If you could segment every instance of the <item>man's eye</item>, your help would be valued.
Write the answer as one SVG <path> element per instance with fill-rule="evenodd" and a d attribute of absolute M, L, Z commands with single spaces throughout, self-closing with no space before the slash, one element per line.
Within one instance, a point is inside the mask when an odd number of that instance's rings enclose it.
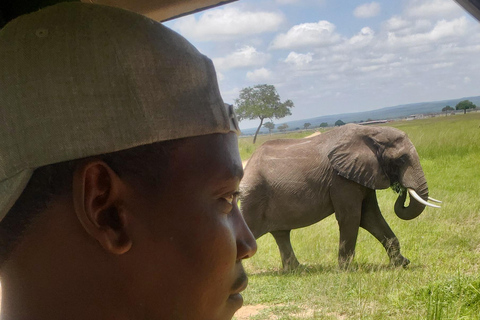
<path fill-rule="evenodd" d="M 233 194 L 226 197 L 223 198 L 230 204 L 233 205 L 234 195 Z"/>
<path fill-rule="evenodd" d="M 237 198 L 239 194 L 238 190 L 237 192 L 234 193 L 223 197 L 223 199 L 224 199 L 231 205 L 233 205 Z"/>

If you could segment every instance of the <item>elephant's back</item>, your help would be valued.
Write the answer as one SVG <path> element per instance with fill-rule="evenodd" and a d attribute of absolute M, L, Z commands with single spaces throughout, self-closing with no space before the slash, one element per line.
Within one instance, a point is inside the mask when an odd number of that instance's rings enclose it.
<path fill-rule="evenodd" d="M 251 157 L 245 169 L 244 181 L 250 183 L 250 181 L 257 180 L 261 177 L 269 183 L 299 182 L 304 182 L 307 180 L 314 179 L 323 174 L 326 168 L 331 168 L 329 161 L 321 143 L 314 137 L 306 139 L 278 139 L 268 141 L 258 148 Z"/>
<path fill-rule="evenodd" d="M 306 139 L 281 139 L 271 140 L 266 142 L 258 148 L 252 156 L 251 160 L 259 159 L 268 160 L 297 159 L 316 157 L 314 156 L 319 153 L 318 141 L 312 138 L 308 138 Z"/>

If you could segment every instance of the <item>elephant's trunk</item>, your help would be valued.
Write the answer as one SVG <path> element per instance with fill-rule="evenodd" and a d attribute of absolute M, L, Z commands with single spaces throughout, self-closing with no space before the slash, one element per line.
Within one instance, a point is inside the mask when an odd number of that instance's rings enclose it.
<path fill-rule="evenodd" d="M 426 206 L 409 195 L 410 201 L 409 205 L 405 208 L 405 203 L 408 191 L 405 189 L 398 197 L 395 203 L 394 210 L 398 217 L 404 220 L 409 220 L 415 218 L 422 213 Z M 400 184 L 405 188 L 410 188 L 414 190 L 423 200 L 428 201 L 428 188 L 426 180 L 421 169 L 419 170 L 407 170 L 403 176 L 403 181 L 400 181 Z M 412 179 L 411 177 L 415 177 Z"/>

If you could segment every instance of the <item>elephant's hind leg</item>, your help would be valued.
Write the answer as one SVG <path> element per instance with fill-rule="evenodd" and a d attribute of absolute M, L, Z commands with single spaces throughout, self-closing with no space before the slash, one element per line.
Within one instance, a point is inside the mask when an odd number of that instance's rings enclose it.
<path fill-rule="evenodd" d="M 400 245 L 398 240 L 381 213 L 378 204 L 375 191 L 374 190 L 370 190 L 362 205 L 362 214 L 360 226 L 372 234 L 384 247 L 389 257 L 391 264 L 395 266 L 407 266 L 410 262 L 407 258 L 403 257 L 400 252 Z"/>
<path fill-rule="evenodd" d="M 291 230 L 282 230 L 280 231 L 274 231 L 270 232 L 273 236 L 279 248 L 280 253 L 282 261 L 283 269 L 285 271 L 293 270 L 299 266 L 299 263 L 294 253 L 292 246 L 291 247 L 290 234 Z"/>

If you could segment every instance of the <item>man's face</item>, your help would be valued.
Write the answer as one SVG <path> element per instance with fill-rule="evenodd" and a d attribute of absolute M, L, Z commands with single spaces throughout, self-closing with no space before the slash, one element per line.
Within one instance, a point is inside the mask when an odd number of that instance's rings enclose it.
<path fill-rule="evenodd" d="M 128 294 L 138 304 L 135 313 L 140 312 L 145 319 L 165 319 L 216 320 L 231 319 L 235 311 L 241 307 L 243 300 L 239 292 L 245 288 L 248 281 L 240 260 L 253 256 L 256 250 L 256 243 L 240 213 L 236 201 L 236 195 L 243 172 L 236 135 L 231 133 L 209 135 L 184 139 L 172 153 L 170 167 L 162 183 L 164 188 L 150 192 L 138 192 L 129 209 L 137 214 L 139 228 L 135 230 L 132 249 L 126 254 L 134 263 L 128 281 L 132 282 L 132 290 Z"/>

